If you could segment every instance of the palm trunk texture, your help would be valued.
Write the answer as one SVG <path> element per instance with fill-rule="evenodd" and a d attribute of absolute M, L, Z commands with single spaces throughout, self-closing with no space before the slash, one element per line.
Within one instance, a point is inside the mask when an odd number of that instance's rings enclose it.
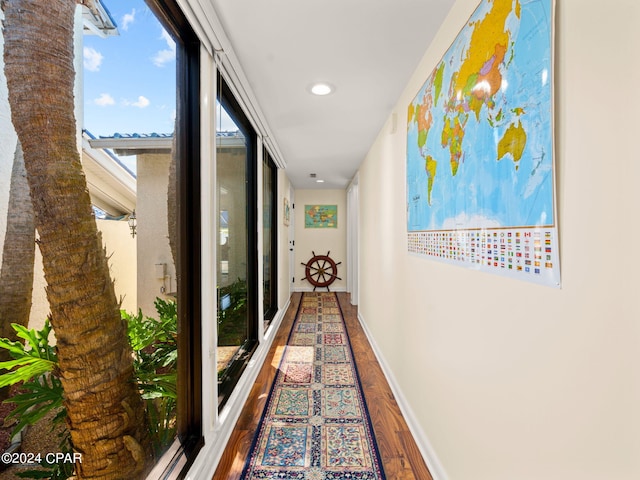
<path fill-rule="evenodd" d="M 33 208 L 29 191 L 21 145 L 17 141 L 10 182 L 6 229 L 3 248 L 2 265 L 0 272 L 0 337 L 15 341 L 19 340 L 11 324 L 16 323 L 26 327 L 29 322 L 32 300 L 34 273 L 35 247 L 35 228 Z M 0 362 L 8 361 L 12 358 L 7 350 L 1 349 L 0 354 Z M 9 395 L 9 387 L 0 389 L 0 401 L 7 399 Z"/>
<path fill-rule="evenodd" d="M 126 338 L 126 326 L 121 319 L 106 256 L 93 214 L 76 141 L 73 87 L 75 78 L 73 45 L 75 0 L 4 0 L 5 69 L 13 124 L 22 145 L 42 256 L 52 323 L 56 334 L 59 361 L 70 430 L 74 449 L 83 454 L 82 462 L 76 464 L 77 477 L 83 479 L 134 479 L 143 477 L 151 462 L 151 450 L 143 403 L 134 381 L 131 351 Z"/>
<path fill-rule="evenodd" d="M 173 263 L 176 269 L 176 274 L 179 275 L 180 269 L 178 268 L 177 239 L 177 146 L 178 124 L 176 121 L 174 129 L 172 144 L 171 156 L 169 168 L 169 173 L 167 197 L 167 212 L 168 232 L 169 242 Z M 178 281 L 177 286 L 182 282 Z"/>
<path fill-rule="evenodd" d="M 15 323 L 24 326 L 28 325 L 32 301 L 32 296 L 34 273 L 35 245 L 35 229 L 33 209 L 29 191 L 21 145 L 18 141 L 14 159 L 10 183 L 6 230 L 3 248 L 2 265 L 0 272 L 0 337 L 18 340 L 10 324 Z M 10 360 L 9 353 L 3 349 L 0 353 L 0 360 Z"/>

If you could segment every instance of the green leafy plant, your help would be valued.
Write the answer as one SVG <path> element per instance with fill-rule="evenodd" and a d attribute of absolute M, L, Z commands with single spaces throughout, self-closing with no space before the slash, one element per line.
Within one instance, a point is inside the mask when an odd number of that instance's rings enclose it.
<path fill-rule="evenodd" d="M 52 411 L 57 413 L 52 420 L 51 431 L 60 430 L 60 451 L 65 453 L 72 452 L 72 446 L 68 429 L 59 427 L 64 424 L 66 413 L 63 404 L 63 389 L 58 374 L 58 360 L 54 346 L 49 343 L 49 335 L 52 329 L 48 318 L 42 330 L 29 329 L 17 324 L 12 324 L 13 329 L 22 341 L 11 341 L 7 339 L 0 339 L 0 347 L 8 350 L 13 360 L 0 363 L 0 369 L 8 371 L 0 376 L 0 386 L 5 387 L 21 383 L 19 392 L 6 401 L 16 405 L 7 418 L 15 418 L 17 422 L 11 435 L 16 434 L 28 425 L 33 425 Z M 45 478 L 55 480 L 65 480 L 73 474 L 73 465 L 61 463 L 51 464 L 43 462 L 40 469 L 17 472 L 17 476 L 23 478 Z"/>
<path fill-rule="evenodd" d="M 156 455 L 160 456 L 176 436 L 177 383 L 177 305 L 157 298 L 155 304 L 159 319 L 145 317 L 140 310 L 137 315 L 121 312 L 122 317 L 127 323 L 127 336 L 133 352 L 135 376 L 147 409 L 152 440 Z M 58 360 L 55 347 L 48 342 L 52 328 L 48 318 L 42 330 L 31 330 L 16 324 L 11 324 L 21 342 L 0 338 L 0 347 L 8 350 L 13 360 L 0 363 L 0 369 L 5 371 L 0 377 L 0 388 L 21 383 L 20 392 L 5 401 L 17 405 L 8 417 L 17 419 L 17 423 L 13 431 L 14 435 L 27 425 L 33 425 L 52 411 L 57 412 L 52 422 L 52 431 L 66 420 L 67 415 L 63 405 L 64 392 L 58 373 Z M 53 480 L 63 480 L 73 476 L 73 464 L 64 463 L 50 464 L 42 462 L 39 470 L 26 470 L 17 474 L 20 478 L 49 478 Z M 69 454 L 74 450 L 66 427 L 61 434 L 60 452 Z"/>
<path fill-rule="evenodd" d="M 247 333 L 247 324 L 246 320 L 247 310 L 247 282 L 239 278 L 235 282 L 223 287 L 218 287 L 218 300 L 228 296 L 229 302 L 229 308 L 225 309 L 219 308 L 217 320 L 218 322 L 218 344 L 222 346 L 237 345 L 241 345 L 245 341 Z"/>
<path fill-rule="evenodd" d="M 11 341 L 7 339 L 0 339 L 0 347 L 9 351 L 12 360 L 0 363 L 0 368 L 8 371 L 0 376 L 0 387 L 5 387 L 22 382 L 21 393 L 10 398 L 10 402 L 17 405 L 8 417 L 19 419 L 13 431 L 13 436 L 24 427 L 33 424 L 42 418 L 52 410 L 61 409 L 56 418 L 67 416 L 62 405 L 62 386 L 57 374 L 58 361 L 55 349 L 49 342 L 49 335 L 52 329 L 48 318 L 42 330 L 29 329 L 17 324 L 12 324 L 12 327 L 23 341 Z"/>
<path fill-rule="evenodd" d="M 153 444 L 156 455 L 160 455 L 173 439 L 176 433 L 177 383 L 177 307 L 175 303 L 156 298 L 155 305 L 159 317 L 157 320 L 143 315 L 140 310 L 136 316 L 122 312 L 123 317 L 127 322 L 127 333 L 134 357 L 134 370 L 142 396 L 146 401 Z"/>

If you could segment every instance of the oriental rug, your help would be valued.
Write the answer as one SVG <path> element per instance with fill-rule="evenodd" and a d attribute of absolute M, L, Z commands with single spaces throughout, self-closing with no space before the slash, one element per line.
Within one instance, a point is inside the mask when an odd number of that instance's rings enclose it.
<path fill-rule="evenodd" d="M 342 313 L 335 292 L 314 293 L 303 294 L 294 323 L 242 475 L 242 480 L 267 479 L 310 480 L 383 480 L 385 477 Z"/>

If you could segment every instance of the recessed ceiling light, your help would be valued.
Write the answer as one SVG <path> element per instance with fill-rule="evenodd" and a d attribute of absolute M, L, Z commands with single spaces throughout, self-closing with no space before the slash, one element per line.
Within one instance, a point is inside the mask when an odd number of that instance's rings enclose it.
<path fill-rule="evenodd" d="M 317 183 L 324 183 L 325 181 L 321 179 L 317 179 L 316 182 Z"/>
<path fill-rule="evenodd" d="M 312 85 L 310 89 L 311 93 L 315 95 L 322 96 L 327 95 L 333 92 L 334 91 L 334 87 L 327 83 L 322 82 L 324 83 L 317 83 Z"/>

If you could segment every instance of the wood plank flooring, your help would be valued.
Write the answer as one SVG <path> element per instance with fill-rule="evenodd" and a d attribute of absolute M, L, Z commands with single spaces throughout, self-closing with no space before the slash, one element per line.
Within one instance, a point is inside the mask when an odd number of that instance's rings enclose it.
<path fill-rule="evenodd" d="M 338 293 L 338 298 L 343 311 L 348 332 L 379 449 L 387 480 L 433 480 L 396 402 L 391 390 L 357 318 L 357 307 L 351 305 L 348 293 Z M 212 480 L 236 480 L 240 477 L 256 431 L 282 355 L 301 297 L 301 293 L 294 293 L 287 311 L 262 368 L 227 445 Z"/>

